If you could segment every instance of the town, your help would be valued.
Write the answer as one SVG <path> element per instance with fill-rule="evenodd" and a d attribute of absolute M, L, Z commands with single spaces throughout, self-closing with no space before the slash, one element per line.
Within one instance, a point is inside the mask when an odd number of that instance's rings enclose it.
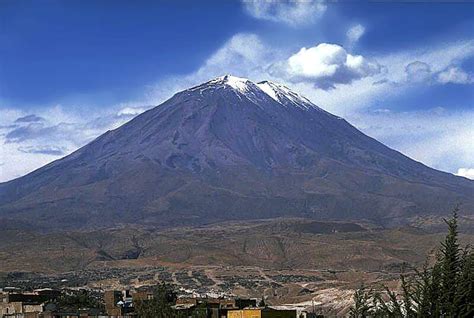
<path fill-rule="evenodd" d="M 131 317 L 140 317 L 144 318 L 161 317 L 237 318 L 315 318 L 320 316 L 315 314 L 315 309 L 309 310 L 301 306 L 267 306 L 264 299 L 244 298 L 211 294 L 190 296 L 186 291 L 181 290 L 175 291 L 170 285 L 163 284 L 155 286 L 148 286 L 136 289 L 99 291 L 88 289 L 52 289 L 48 288 L 36 289 L 29 291 L 14 287 L 5 287 L 0 290 L 0 318 L 43 318 L 108 317 L 112 318 Z"/>
<path fill-rule="evenodd" d="M 397 275 L 380 272 L 369 273 L 331 270 L 274 269 L 246 266 L 178 266 L 169 264 L 168 266 L 153 265 L 128 267 L 108 266 L 104 265 L 81 270 L 61 273 L 17 272 L 0 273 L 0 290 L 14 292 L 30 292 L 46 288 L 62 291 L 65 295 L 83 290 L 105 303 L 104 293 L 113 290 L 119 291 L 128 290 L 132 293 L 138 290 L 153 290 L 153 286 L 163 283 L 173 287 L 180 299 L 256 299 L 258 305 L 263 297 L 266 304 L 272 307 L 285 308 L 297 308 L 327 316 L 343 314 L 350 308 L 354 291 L 359 285 L 359 279 L 370 281 L 377 279 L 397 279 Z"/>

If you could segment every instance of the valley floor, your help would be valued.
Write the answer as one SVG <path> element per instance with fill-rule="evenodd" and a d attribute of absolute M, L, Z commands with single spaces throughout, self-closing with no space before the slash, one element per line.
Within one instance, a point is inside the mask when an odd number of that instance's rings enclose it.
<path fill-rule="evenodd" d="M 321 222 L 297 219 L 278 219 L 280 220 L 217 224 L 196 228 L 178 228 L 162 230 L 139 227 L 127 227 L 86 232 L 51 233 L 45 234 L 13 230 L 2 231 L 0 239 L 0 287 L 11 286 L 26 288 L 87 288 L 107 290 L 154 285 L 163 281 L 174 284 L 185 294 L 218 296 L 231 295 L 260 298 L 264 296 L 272 305 L 297 304 L 307 307 L 315 305 L 321 312 L 344 312 L 350 305 L 354 289 L 362 284 L 384 284 L 395 287 L 402 270 L 409 271 L 421 265 L 431 255 L 445 234 L 412 227 L 393 229 L 381 229 L 367 223 L 335 222 Z M 474 243 L 474 234 L 461 235 L 461 243 Z"/>

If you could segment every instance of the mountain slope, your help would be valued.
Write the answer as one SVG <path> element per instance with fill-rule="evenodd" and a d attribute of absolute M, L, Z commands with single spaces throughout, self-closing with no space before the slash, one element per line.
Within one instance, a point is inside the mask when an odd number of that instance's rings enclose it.
<path fill-rule="evenodd" d="M 110 226 L 125 223 L 143 223 L 166 226 L 203 223 L 244 218 L 269 218 L 283 216 L 296 216 L 320 219 L 367 219 L 383 224 L 403 222 L 413 215 L 446 213 L 455 203 L 462 202 L 467 213 L 473 213 L 474 182 L 429 168 L 387 147 L 362 133 L 342 119 L 326 112 L 284 86 L 270 82 L 254 83 L 248 80 L 226 75 L 178 93 L 162 104 L 144 113 L 117 129 L 109 131 L 74 153 L 20 178 L 0 185 L 0 217 L 4 224 L 20 224 L 48 229 Z"/>

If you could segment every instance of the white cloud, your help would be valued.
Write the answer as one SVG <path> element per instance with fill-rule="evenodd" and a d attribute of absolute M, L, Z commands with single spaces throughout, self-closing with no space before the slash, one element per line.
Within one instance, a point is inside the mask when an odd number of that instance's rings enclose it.
<path fill-rule="evenodd" d="M 386 67 L 387 71 L 384 75 L 387 85 L 394 87 L 390 84 L 404 85 L 419 84 L 423 78 L 427 81 L 423 82 L 433 84 L 437 81 L 435 75 L 446 70 L 450 67 L 457 64 L 470 57 L 474 56 L 474 40 L 461 41 L 448 43 L 444 43 L 434 47 L 426 47 L 408 51 L 399 52 L 384 56 L 377 57 L 377 61 Z M 416 71 L 419 71 L 418 75 Z"/>
<path fill-rule="evenodd" d="M 314 47 L 307 48 L 305 47 L 301 48 L 299 52 L 290 56 L 284 63 L 276 63 L 273 67 L 274 73 L 293 82 L 310 81 L 316 86 L 324 89 L 335 88 L 335 84 L 348 84 L 356 80 L 380 73 L 382 68 L 376 61 L 369 60 L 360 55 L 350 55 L 343 47 L 336 44 L 322 43 Z"/>
<path fill-rule="evenodd" d="M 466 178 L 474 180 L 474 168 L 459 168 L 456 174 L 456 175 L 466 177 Z"/>
<path fill-rule="evenodd" d="M 229 40 L 225 44 L 206 60 L 203 66 L 198 69 L 198 71 L 191 75 L 194 77 L 198 77 L 207 80 L 213 76 L 218 76 L 228 72 L 249 72 L 257 70 L 258 71 L 263 72 L 266 63 L 265 60 L 272 59 L 270 49 L 266 47 L 258 36 L 254 34 L 241 33 L 235 35 Z"/>
<path fill-rule="evenodd" d="M 335 89 L 326 91 L 316 89 L 307 83 L 287 83 L 289 85 L 327 110 L 341 116 L 347 117 L 356 112 L 373 107 L 379 107 L 385 103 L 388 99 L 392 99 L 417 89 L 420 83 L 407 82 L 406 66 L 415 61 L 422 61 L 430 66 L 431 71 L 436 74 L 444 70 L 453 64 L 460 63 L 464 60 L 474 56 L 474 40 L 445 43 L 439 46 L 426 48 L 422 47 L 418 49 L 398 52 L 387 55 L 378 55 L 373 57 L 383 68 L 381 73 L 373 76 L 354 81 L 349 85 L 336 85 Z"/>
<path fill-rule="evenodd" d="M 150 91 L 150 98 L 155 105 L 170 97 L 175 92 L 208 80 L 214 77 L 229 73 L 237 76 L 250 78 L 255 81 L 270 80 L 284 84 L 301 93 L 323 108 L 339 116 L 347 116 L 354 112 L 378 105 L 387 99 L 403 94 L 416 87 L 406 81 L 406 66 L 414 61 L 422 61 L 430 65 L 431 70 L 437 73 L 442 71 L 451 65 L 474 55 L 474 41 L 463 41 L 448 43 L 438 46 L 371 57 L 383 66 L 380 73 L 353 81 L 349 84 L 343 85 L 334 85 L 335 89 L 327 90 L 317 89 L 313 82 L 301 78 L 298 82 L 296 77 L 291 82 L 285 72 L 276 72 L 275 65 L 283 66 L 291 54 L 286 51 L 286 47 L 280 48 L 270 46 L 255 34 L 245 33 L 240 33 L 235 35 L 221 46 L 216 52 L 209 57 L 197 71 L 187 74 L 171 77 L 158 82 Z"/>
<path fill-rule="evenodd" d="M 407 82 L 420 83 L 428 81 L 431 79 L 431 70 L 430 66 L 426 63 L 419 61 L 415 61 L 410 63 L 405 67 L 406 77 Z"/>
<path fill-rule="evenodd" d="M 437 84 L 445 84 L 449 83 L 460 84 L 468 84 L 473 82 L 472 77 L 467 73 L 460 68 L 456 66 L 451 65 L 442 71 L 436 73 L 431 71 L 431 67 L 429 64 L 419 61 L 415 61 L 410 63 L 405 67 L 406 77 L 406 81 L 412 83 Z"/>
<path fill-rule="evenodd" d="M 314 0 L 243 0 L 243 2 L 246 12 L 255 18 L 270 21 L 284 23 L 294 27 L 314 23 L 317 19 L 323 15 L 326 10 L 326 6 L 323 0 Z"/>
<path fill-rule="evenodd" d="M 445 70 L 439 73 L 437 77 L 438 82 L 445 84 L 446 83 L 464 84 L 468 84 L 473 82 L 473 80 L 469 74 L 464 71 L 460 68 L 458 67 L 453 66 L 449 67 Z"/>
<path fill-rule="evenodd" d="M 117 112 L 117 116 L 135 116 L 140 114 L 150 108 L 151 107 L 124 107 Z"/>
<path fill-rule="evenodd" d="M 52 161 L 58 159 L 91 141 L 98 136 L 108 130 L 116 128 L 129 120 L 142 109 L 135 107 L 125 107 L 118 105 L 106 111 L 92 113 L 87 111 L 75 113 L 72 107 L 65 108 L 61 106 L 46 107 L 33 113 L 11 109 L 0 109 L 0 164 L 0 183 L 23 175 Z"/>
<path fill-rule="evenodd" d="M 349 45 L 353 45 L 364 35 L 365 31 L 365 27 L 360 24 L 358 24 L 354 26 L 350 27 L 346 34 L 349 44 Z"/>
<path fill-rule="evenodd" d="M 368 111 L 350 115 L 348 120 L 364 132 L 391 147 L 398 150 L 412 158 L 434 168 L 455 173 L 458 167 L 473 166 L 474 150 L 474 111 L 459 111 L 453 112 L 441 107 L 438 107 L 427 111 L 394 112 L 384 109 L 380 111 Z"/>
<path fill-rule="evenodd" d="M 252 78 L 256 80 L 269 78 L 266 70 L 274 61 L 279 59 L 281 54 L 272 48 L 265 45 L 257 35 L 249 33 L 238 33 L 232 37 L 227 41 L 203 63 L 203 65 L 193 72 L 188 74 L 174 76 L 161 80 L 152 87 L 150 95 L 155 104 L 158 104 L 167 98 L 173 93 L 193 86 L 225 74 L 231 74 L 236 76 Z"/>
<path fill-rule="evenodd" d="M 61 156 L 65 154 L 66 150 L 64 147 L 62 147 L 51 145 L 43 145 L 39 146 L 22 146 L 18 147 L 18 150 L 25 153 L 40 154 L 52 155 L 57 156 Z"/>
<path fill-rule="evenodd" d="M 26 116 L 22 117 L 21 117 L 15 120 L 15 123 L 21 123 L 36 122 L 40 122 L 44 120 L 42 117 L 37 116 L 33 114 L 29 115 Z"/>

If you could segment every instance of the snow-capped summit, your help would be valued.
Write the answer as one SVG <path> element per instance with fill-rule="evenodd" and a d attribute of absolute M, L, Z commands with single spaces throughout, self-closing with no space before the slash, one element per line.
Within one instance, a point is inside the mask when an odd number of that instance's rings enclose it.
<path fill-rule="evenodd" d="M 263 81 L 256 84 L 248 79 L 246 78 L 239 77 L 228 74 L 223 76 L 218 77 L 206 83 L 208 84 L 215 85 L 227 85 L 240 92 L 247 93 L 253 89 L 257 88 L 261 90 L 266 94 L 276 101 L 286 106 L 290 103 L 297 104 L 301 106 L 314 106 L 314 104 L 306 98 L 294 92 L 284 85 L 269 81 Z"/>
<path fill-rule="evenodd" d="M 315 108 L 321 110 L 316 105 L 306 98 L 293 91 L 284 85 L 269 81 L 264 81 L 257 83 L 252 82 L 250 79 L 229 75 L 220 76 L 190 89 L 188 91 L 199 91 L 201 94 L 211 88 L 230 88 L 243 96 L 256 103 L 260 103 L 264 95 L 265 96 L 269 97 L 281 105 L 288 107 L 295 107 L 303 109 Z"/>
<path fill-rule="evenodd" d="M 291 105 L 299 107 L 307 108 L 312 107 L 316 107 L 311 101 L 304 97 L 291 90 L 285 86 L 280 84 L 269 81 L 262 81 L 257 84 L 258 87 L 275 100 L 285 106 L 289 106 Z"/>
<path fill-rule="evenodd" d="M 220 88 L 221 87 L 230 87 L 242 93 L 246 93 L 250 90 L 249 86 L 256 86 L 249 79 L 233 76 L 229 74 L 228 75 L 220 76 L 213 79 L 209 81 L 191 88 L 187 91 L 194 91 L 199 90 L 201 91 L 210 87 Z"/>
<path fill-rule="evenodd" d="M 248 79 L 234 76 L 233 76 L 229 74 L 217 78 L 208 82 L 208 83 L 213 84 L 221 84 L 228 85 L 232 87 L 237 90 L 244 91 L 247 89 L 249 81 Z"/>

